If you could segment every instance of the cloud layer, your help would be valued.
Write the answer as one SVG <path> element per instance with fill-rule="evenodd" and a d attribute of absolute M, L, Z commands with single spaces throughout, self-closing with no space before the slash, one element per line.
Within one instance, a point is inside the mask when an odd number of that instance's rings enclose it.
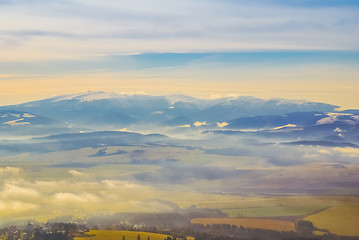
<path fill-rule="evenodd" d="M 203 1 L 176 0 L 172 1 L 158 0 L 154 1 L 142 0 L 134 2 L 125 1 L 70 0 L 53 2 L 45 1 L 1 1 L 0 21 L 8 23 L 0 26 L 0 35 L 1 59 L 15 60 L 24 59 L 57 59 L 80 58 L 98 55 L 127 54 L 149 52 L 202 52 L 271 49 L 323 49 L 336 50 L 340 49 L 359 50 L 359 45 L 356 37 L 359 33 L 358 5 L 351 1 L 303 1 L 291 1 L 290 5 L 287 1 L 221 1 L 217 0 Z"/>

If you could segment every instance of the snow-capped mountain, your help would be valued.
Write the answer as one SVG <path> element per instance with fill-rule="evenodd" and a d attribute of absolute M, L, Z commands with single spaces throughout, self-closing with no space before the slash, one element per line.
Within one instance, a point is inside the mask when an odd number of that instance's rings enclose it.
<path fill-rule="evenodd" d="M 250 117 L 269 114 L 285 114 L 291 112 L 305 112 L 309 111 L 328 112 L 333 112 L 337 106 L 321 103 L 280 99 L 271 99 L 267 100 L 251 97 L 233 97 L 210 100 L 199 99 L 183 95 L 153 96 L 137 94 L 133 95 L 101 92 L 85 92 L 87 93 L 59 96 L 42 100 L 16 105 L 0 107 L 0 110 L 11 110 L 27 112 L 31 112 L 35 114 L 86 127 L 102 125 L 115 129 L 130 126 L 136 124 L 142 124 L 156 126 L 163 126 L 177 124 L 192 124 L 196 122 L 206 122 L 206 125 L 211 125 L 216 126 L 217 122 L 224 122 L 241 117 Z"/>

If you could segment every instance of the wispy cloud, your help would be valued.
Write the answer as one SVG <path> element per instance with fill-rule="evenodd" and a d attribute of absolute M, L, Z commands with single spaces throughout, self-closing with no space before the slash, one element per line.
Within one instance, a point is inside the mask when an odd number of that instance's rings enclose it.
<path fill-rule="evenodd" d="M 2 167 L 4 168 L 0 168 L 0 175 L 3 174 L 18 174 L 23 171 L 21 170 L 23 169 L 16 167 Z"/>
<path fill-rule="evenodd" d="M 8 23 L 0 27 L 0 37 L 1 55 L 10 60 L 37 58 L 47 58 L 60 59 L 72 57 L 87 57 L 91 55 L 136 52 L 205 52 L 256 49 L 359 49 L 358 43 L 355 37 L 359 32 L 359 20 L 357 16 L 358 5 L 351 1 L 279 1 L 222 1 L 216 0 L 206 1 L 202 0 L 198 1 L 180 0 L 168 1 L 160 0 L 152 1 L 142 0 L 134 2 L 124 1 L 73 0 L 71 1 L 3 1 L 0 10 L 0 20 Z"/>

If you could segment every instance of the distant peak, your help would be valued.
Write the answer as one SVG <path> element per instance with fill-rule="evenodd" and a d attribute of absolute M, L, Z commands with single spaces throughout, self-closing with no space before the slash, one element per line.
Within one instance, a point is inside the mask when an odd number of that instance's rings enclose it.
<path fill-rule="evenodd" d="M 113 93 L 115 92 L 111 92 L 95 91 L 97 92 L 87 91 L 89 92 L 75 94 L 65 95 L 59 96 L 54 98 L 53 101 L 54 102 L 67 100 L 71 100 L 75 99 L 80 101 L 83 102 L 88 101 L 92 101 L 104 99 L 121 98 L 125 97 L 124 96 L 123 94 Z"/>

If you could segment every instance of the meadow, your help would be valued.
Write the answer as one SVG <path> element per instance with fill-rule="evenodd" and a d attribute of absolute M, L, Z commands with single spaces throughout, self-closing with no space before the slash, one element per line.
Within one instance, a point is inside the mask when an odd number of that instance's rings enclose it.
<path fill-rule="evenodd" d="M 316 227 L 320 229 L 325 229 L 335 234 L 342 235 L 355 236 L 359 236 L 359 204 L 346 204 L 348 205 L 337 206 L 331 207 L 315 214 L 306 217 L 305 220 L 311 221 L 314 225 Z"/>
<path fill-rule="evenodd" d="M 137 240 L 140 235 L 140 239 L 145 240 L 149 239 L 152 240 L 162 240 L 167 239 L 168 235 L 153 233 L 144 232 L 130 231 L 122 231 L 102 230 L 89 230 L 91 231 L 86 234 L 90 236 L 88 237 L 76 237 L 75 240 L 122 240 L 124 236 L 126 240 Z M 96 236 L 91 236 L 94 235 Z"/>

